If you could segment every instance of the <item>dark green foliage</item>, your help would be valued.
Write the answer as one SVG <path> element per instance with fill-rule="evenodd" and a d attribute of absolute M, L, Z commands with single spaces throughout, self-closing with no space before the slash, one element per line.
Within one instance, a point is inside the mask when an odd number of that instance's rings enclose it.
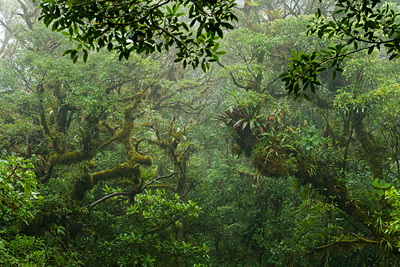
<path fill-rule="evenodd" d="M 217 118 L 229 127 L 233 129 L 236 133 L 235 138 L 235 143 L 240 147 L 237 151 L 238 155 L 244 152 L 245 155 L 249 157 L 253 148 L 256 143 L 257 135 L 267 130 L 268 126 L 267 120 L 261 113 L 262 110 L 260 106 L 248 104 L 248 105 L 243 104 L 236 107 L 229 107 L 226 111 L 222 112 Z"/>
<path fill-rule="evenodd" d="M 389 3 L 384 3 L 379 0 L 358 0 L 354 1 L 340 0 L 335 1 L 336 9 L 328 16 L 324 16 L 319 8 L 308 24 L 308 35 L 316 34 L 320 39 L 332 39 L 334 44 L 319 49 L 310 53 L 305 53 L 293 54 L 292 63 L 288 64 L 288 71 L 282 74 L 281 78 L 285 85 L 289 94 L 293 92 L 295 99 L 299 97 L 301 91 L 306 91 L 310 89 L 312 93 L 315 93 L 315 88 L 320 85 L 319 73 L 328 69 L 333 69 L 332 78 L 335 79 L 338 72 L 343 72 L 342 64 L 344 60 L 354 54 L 364 51 L 370 54 L 376 49 L 380 51 L 382 47 L 383 53 L 391 60 L 398 58 L 400 49 L 400 25 L 397 19 L 399 13 L 397 8 Z M 304 97 L 308 98 L 305 93 Z"/>
<path fill-rule="evenodd" d="M 257 143 L 253 151 L 252 158 L 252 162 L 254 167 L 259 171 L 261 175 L 268 177 L 281 177 L 286 176 L 293 173 L 294 169 L 296 165 L 296 157 L 297 151 L 295 147 L 291 145 L 285 140 L 285 136 L 272 136 L 264 135 Z"/>
<path fill-rule="evenodd" d="M 0 233 L 0 266 L 227 266 L 398 266 L 399 228 L 400 144 L 399 62 L 383 60 L 385 53 L 358 53 L 362 57 L 340 61 L 341 75 L 332 83 L 335 66 L 319 77 L 312 71 L 324 71 L 320 53 L 313 51 L 330 47 L 342 52 L 341 40 L 306 37 L 306 23 L 311 17 L 300 16 L 319 6 L 322 15 L 330 7 L 328 2 L 309 1 L 305 6 L 285 6 L 282 1 L 246 2 L 234 12 L 241 19 L 237 28 L 222 33 L 226 37 L 211 49 L 215 56 L 220 47 L 229 54 L 205 74 L 199 70 L 185 69 L 174 61 L 179 50 L 165 51 L 166 40 L 162 36 L 148 35 L 147 28 L 157 24 L 119 25 L 104 12 L 125 8 L 125 2 L 116 1 L 80 2 L 43 2 L 50 17 L 65 3 L 65 14 L 76 15 L 70 6 L 87 13 L 80 23 L 88 28 L 75 30 L 73 23 L 64 16 L 45 21 L 56 28 L 62 28 L 60 20 L 71 24 L 72 34 L 98 34 L 92 48 L 108 47 L 111 51 L 93 53 L 84 45 L 73 48 L 68 41 L 36 21 L 32 14 L 40 14 L 30 0 L 17 1 L 11 10 L 0 0 L 0 20 L 10 26 L 10 41 L 3 37 L 0 43 L 0 55 L 5 59 L 0 65 L 0 146 L 5 166 L 0 179 L 0 206 L 4 215 Z M 191 5 L 179 7 L 170 2 L 159 10 L 149 9 L 148 17 L 159 14 L 166 24 L 177 22 L 179 32 L 185 33 L 183 23 L 190 23 L 188 15 L 178 13 Z M 287 75 L 300 76 L 298 95 L 306 94 L 310 101 L 291 101 L 278 77 L 288 62 L 293 64 Z M 156 43 L 143 42 L 143 54 L 134 53 L 140 44 L 130 43 L 127 28 L 142 27 L 137 41 L 152 37 Z M 133 48 L 127 60 L 117 61 L 122 52 L 117 43 L 126 41 L 126 50 Z M 127 34 L 125 40 L 115 40 L 116 31 L 104 28 L 113 24 Z M 303 82 L 315 85 L 316 94 L 310 94 L 300 86 Z M 144 47 L 160 44 L 163 51 L 154 53 Z M 142 2 L 132 8 L 151 8 L 152 3 Z M 79 56 L 87 54 L 91 60 L 73 63 Z M 66 49 L 73 56 L 73 60 L 61 56 Z M 197 48 L 209 44 L 200 37 Z M 88 15 L 104 16 L 102 22 Z M 212 8 L 210 2 L 196 4 Z M 43 198 L 34 200 L 39 193 Z"/>
<path fill-rule="evenodd" d="M 54 1 L 50 0 L 41 2 L 41 18 L 45 25 L 66 35 L 73 39 L 80 41 L 76 49 L 65 50 L 64 55 L 70 54 L 72 61 L 76 62 L 81 52 L 85 62 L 88 56 L 88 49 L 99 49 L 106 47 L 108 51 L 115 50 L 119 55 L 119 59 L 128 59 L 132 52 L 151 54 L 156 51 L 169 50 L 172 46 L 178 49 L 176 62 L 183 60 L 183 65 L 191 64 L 194 68 L 200 65 L 205 72 L 210 68 L 209 61 L 215 61 L 224 53 L 218 50 L 219 44 L 217 40 L 223 37 L 223 29 L 234 29 L 230 23 L 237 19 L 233 12 L 234 1 L 208 1 L 196 2 L 187 0 L 182 2 L 176 1 L 170 2 L 134 1 L 122 2 L 114 1 L 95 2 L 73 1 Z"/>

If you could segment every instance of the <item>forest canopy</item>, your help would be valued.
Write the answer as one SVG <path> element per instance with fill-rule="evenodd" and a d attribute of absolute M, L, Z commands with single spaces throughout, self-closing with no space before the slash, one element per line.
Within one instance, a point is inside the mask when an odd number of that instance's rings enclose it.
<path fill-rule="evenodd" d="M 366 48 L 370 45 L 359 42 L 357 49 L 338 28 L 356 1 L 269 0 L 247 1 L 234 7 L 232 2 L 217 2 L 231 27 L 220 23 L 221 33 L 210 28 L 199 29 L 202 14 L 189 18 L 190 6 L 197 5 L 209 13 L 213 9 L 212 2 L 167 3 L 158 10 L 152 1 L 132 6 L 143 15 L 139 24 L 119 23 L 115 17 L 126 12 L 126 3 L 118 1 L 80 2 L 42 2 L 43 8 L 30 0 L 0 1 L 0 266 L 246 266 L 396 266 L 400 264 L 399 212 L 400 192 L 400 80 L 398 59 L 388 56 L 389 47 Z M 280 76 L 292 66 L 307 61 L 321 65 L 313 78 L 315 93 L 293 100 Z M 194 43 L 193 54 L 180 54 L 180 46 L 157 29 L 174 23 L 178 40 L 185 35 Z M 328 51 L 344 43 L 350 54 L 340 58 L 340 65 L 329 68 L 316 51 Z M 371 11 L 356 24 L 357 16 L 349 17 L 349 26 L 357 27 L 387 5 L 364 1 Z M 184 68 L 179 59 L 190 61 L 198 57 L 198 68 Z M 384 40 L 383 29 L 374 31 L 374 36 L 390 44 L 391 36 Z M 134 32 L 132 26 L 142 29 L 135 44 L 129 35 Z M 389 3 L 388 8 L 396 14 L 400 8 L 397 3 Z M 146 40 L 143 45 L 155 50 L 139 50 L 139 40 Z M 121 55 L 120 45 L 130 51 L 128 56 Z M 202 48 L 211 50 L 212 55 L 198 54 Z M 152 15 L 159 24 L 145 23 Z M 207 72 L 200 69 L 204 58 Z M 86 54 L 88 61 L 76 60 Z M 318 25 L 323 31 L 312 34 Z M 120 40 L 119 31 L 124 33 L 125 40 Z M 71 6 L 84 13 L 81 17 Z M 156 29 L 152 36 L 146 29 Z M 111 14 L 115 6 L 120 13 Z"/>

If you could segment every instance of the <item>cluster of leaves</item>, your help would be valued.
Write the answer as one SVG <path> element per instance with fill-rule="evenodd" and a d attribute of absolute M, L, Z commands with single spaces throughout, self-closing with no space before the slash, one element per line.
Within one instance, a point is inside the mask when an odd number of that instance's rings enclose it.
<path fill-rule="evenodd" d="M 239 128 L 243 131 L 248 130 L 254 135 L 265 132 L 267 121 L 264 114 L 262 114 L 262 108 L 255 106 L 240 105 L 236 107 L 230 107 L 225 111 L 220 114 L 217 118 L 222 121 L 228 126 L 234 128 Z"/>
<path fill-rule="evenodd" d="M 200 2 L 187 0 L 182 2 L 178 1 L 127 1 L 123 2 L 115 1 L 88 2 L 84 1 L 59 1 L 47 0 L 41 2 L 42 13 L 41 18 L 46 26 L 51 26 L 53 30 L 60 31 L 67 36 L 80 42 L 75 49 L 66 50 L 64 54 L 70 54 L 75 63 L 78 58 L 80 49 L 83 53 L 83 60 L 86 61 L 88 56 L 88 49 L 99 49 L 105 47 L 110 51 L 115 50 L 119 55 L 119 59 L 128 58 L 132 51 L 149 54 L 157 51 L 168 50 L 174 46 L 178 49 L 177 56 L 177 61 L 183 60 L 183 65 L 191 64 L 194 68 L 200 64 L 205 72 L 210 67 L 208 61 L 218 60 L 218 55 L 224 53 L 218 51 L 218 38 L 223 37 L 223 29 L 234 29 L 230 22 L 236 20 L 233 10 L 235 4 L 232 0 L 209 1 Z"/>
<path fill-rule="evenodd" d="M 158 190 L 154 191 L 146 191 L 136 197 L 135 204 L 128 208 L 127 215 L 132 222 L 137 221 L 141 226 L 136 228 L 131 225 L 127 227 L 128 231 L 117 235 L 112 241 L 106 241 L 101 245 L 104 246 L 101 254 L 97 256 L 104 263 L 110 264 L 118 262 L 119 266 L 156 266 L 172 264 L 180 256 L 185 256 L 186 260 L 192 259 L 196 263 L 196 259 L 200 261 L 207 258 L 208 249 L 206 245 L 198 246 L 193 245 L 184 241 L 180 241 L 173 238 L 174 233 L 181 227 L 184 220 L 186 223 L 199 216 L 201 210 L 199 206 L 192 201 L 182 201 L 180 197 L 176 194 L 171 199 L 164 190 Z"/>
<path fill-rule="evenodd" d="M 300 94 L 299 91 L 305 91 L 309 89 L 315 94 L 315 86 L 319 86 L 321 83 L 318 75 L 327 69 L 333 68 L 333 78 L 336 78 L 336 72 L 344 71 L 341 67 L 342 62 L 351 55 L 365 50 L 369 55 L 376 49 L 385 48 L 385 52 L 389 57 L 390 60 L 400 57 L 400 25 L 397 19 L 398 13 L 395 8 L 388 3 L 382 4 L 381 0 L 354 1 L 336 0 L 336 8 L 331 17 L 324 17 L 319 8 L 308 24 L 308 35 L 316 35 L 321 39 L 325 38 L 333 40 L 335 44 L 322 49 L 318 52 L 314 51 L 308 54 L 293 54 L 292 63 L 288 64 L 288 71 L 282 74 L 281 78 L 285 83 L 286 88 L 289 94 L 293 92 L 296 99 Z M 307 98 L 306 94 L 302 94 Z"/>
<path fill-rule="evenodd" d="M 43 198 L 38 193 L 34 170 L 34 166 L 29 160 L 12 156 L 5 159 L 0 159 L 0 223 L 2 226 L 0 233 L 0 265 L 6 266 L 81 266 L 75 254 L 69 251 L 60 252 L 61 247 L 57 243 L 65 232 L 54 231 L 53 241 L 46 244 L 44 240 L 36 236 L 29 236 L 19 233 L 22 227 L 21 222 L 28 225 L 37 211 L 37 206 Z"/>
<path fill-rule="evenodd" d="M 293 92 L 295 101 L 301 94 L 305 99 L 310 100 L 309 96 L 305 93 L 300 91 L 306 91 L 309 87 L 311 91 L 314 94 L 317 86 L 321 85 L 321 83 L 317 77 L 318 74 L 327 69 L 321 66 L 323 65 L 317 59 L 319 55 L 316 51 L 310 54 L 304 54 L 301 50 L 298 54 L 295 50 L 290 50 L 294 58 L 290 58 L 291 63 L 287 64 L 288 71 L 280 75 L 282 82 L 285 82 L 285 86 L 289 95 Z"/>
<path fill-rule="evenodd" d="M 33 171 L 34 165 L 27 160 L 15 157 L 11 157 L 0 160 L 0 191 L 1 195 L 0 200 L 0 223 L 4 224 L 15 223 L 21 220 L 25 222 L 33 216 L 31 209 L 34 203 L 39 197 L 36 188 L 37 183 L 35 178 L 35 174 Z M 2 232 L 7 231 L 7 229 L 2 229 Z"/>
<path fill-rule="evenodd" d="M 65 266 L 82 266 L 82 262 L 76 259 L 76 253 L 61 252 L 62 248 L 56 244 L 56 238 L 54 244 L 47 244 L 41 239 L 34 236 L 18 235 L 10 240 L 0 239 L 0 264 L 3 266 Z"/>

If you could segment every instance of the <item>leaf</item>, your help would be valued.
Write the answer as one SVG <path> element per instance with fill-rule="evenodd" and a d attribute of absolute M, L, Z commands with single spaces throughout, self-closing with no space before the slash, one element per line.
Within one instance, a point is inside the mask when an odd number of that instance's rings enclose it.
<path fill-rule="evenodd" d="M 217 33 L 220 38 L 223 38 L 223 32 L 222 31 L 219 27 L 215 29 Z"/>
<path fill-rule="evenodd" d="M 217 51 L 219 47 L 219 43 L 217 43 L 219 42 L 215 43 L 212 51 L 215 52 Z"/>
<path fill-rule="evenodd" d="M 109 42 L 107 46 L 107 50 L 110 51 L 113 49 L 113 43 L 111 42 Z"/>
<path fill-rule="evenodd" d="M 77 50 L 72 50 L 70 54 L 72 55 L 70 55 L 72 60 L 73 59 L 74 59 L 77 53 Z"/>
<path fill-rule="evenodd" d="M 205 62 L 202 62 L 201 67 L 204 73 L 208 72 L 207 71 L 206 66 L 204 63 Z"/>
<path fill-rule="evenodd" d="M 306 61 L 307 61 L 310 59 L 306 56 L 308 55 L 303 55 L 305 54 L 301 55 L 301 58 Z"/>
<path fill-rule="evenodd" d="M 241 119 L 237 121 L 233 126 L 233 128 L 235 128 L 239 126 L 244 120 L 245 119 Z"/>
<path fill-rule="evenodd" d="M 243 122 L 242 126 L 242 130 L 244 130 L 248 124 L 250 122 L 246 121 L 244 122 Z"/>
<path fill-rule="evenodd" d="M 173 13 L 176 13 L 179 9 L 181 4 L 179 2 L 177 5 L 176 3 L 173 7 Z"/>
<path fill-rule="evenodd" d="M 222 26 L 227 29 L 233 30 L 234 28 L 230 23 L 226 23 L 222 22 L 221 25 Z"/>
<path fill-rule="evenodd" d="M 315 15 L 317 18 L 321 17 L 321 12 L 320 8 L 318 8 L 315 14 Z"/>
<path fill-rule="evenodd" d="M 86 49 L 83 49 L 83 61 L 86 62 L 87 62 L 88 57 L 88 53 Z"/>
<path fill-rule="evenodd" d="M 74 50 L 73 49 L 69 49 L 69 50 L 64 51 L 63 56 L 64 56 L 73 52 Z"/>
<path fill-rule="evenodd" d="M 368 52 L 366 53 L 371 54 L 373 52 L 374 48 L 374 46 L 371 46 L 368 50 Z"/>

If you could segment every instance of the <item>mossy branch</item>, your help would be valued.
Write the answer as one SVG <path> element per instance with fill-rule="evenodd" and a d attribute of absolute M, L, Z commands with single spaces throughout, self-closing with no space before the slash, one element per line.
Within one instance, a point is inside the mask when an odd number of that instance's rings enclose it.
<path fill-rule="evenodd" d="M 127 161 L 113 168 L 104 170 L 89 175 L 88 169 L 84 167 L 84 173 L 82 178 L 76 183 L 75 190 L 75 195 L 79 198 L 83 197 L 87 190 L 91 189 L 94 185 L 102 181 L 118 178 L 119 179 L 126 179 L 133 183 L 138 190 L 134 191 L 139 194 L 139 189 L 142 187 L 140 163 L 148 166 L 152 165 L 152 158 L 148 156 L 144 156 L 138 153 L 132 143 L 131 139 L 131 135 L 134 128 L 134 121 L 135 117 L 134 112 L 139 104 L 144 95 L 144 91 L 140 91 L 132 97 L 132 104 L 124 110 L 125 120 L 122 129 L 114 133 L 114 136 L 104 143 L 100 145 L 92 157 L 84 157 L 87 155 L 80 152 L 69 152 L 57 157 L 53 157 L 52 162 L 56 162 L 66 164 L 65 162 L 75 163 L 76 162 L 80 162 L 87 159 L 91 159 L 99 150 L 111 144 L 112 142 L 117 141 L 122 144 L 123 144 L 127 152 L 128 157 Z"/>
<path fill-rule="evenodd" d="M 96 184 L 100 182 L 101 181 L 107 180 L 118 177 L 122 178 L 126 178 L 132 180 L 136 178 L 140 178 L 141 174 L 141 172 L 139 164 L 131 164 L 128 162 L 126 162 L 122 164 L 111 169 L 108 169 L 94 173 L 92 175 L 93 183 Z"/>
<path fill-rule="evenodd" d="M 98 151 L 97 150 L 94 150 L 86 152 L 81 151 L 79 152 L 77 151 L 67 152 L 63 154 L 56 154 L 51 156 L 48 161 L 52 164 L 57 165 L 69 165 L 82 162 L 86 160 L 90 160 L 91 159 L 96 155 Z"/>
<path fill-rule="evenodd" d="M 142 164 L 147 166 L 151 166 L 152 164 L 152 158 L 148 156 L 144 156 L 138 153 L 132 144 L 127 145 L 127 146 L 129 161 L 133 163 L 137 163 Z"/>
<path fill-rule="evenodd" d="M 135 115 L 132 113 L 134 112 L 144 96 L 144 92 L 143 91 L 139 91 L 138 93 L 134 95 L 132 100 L 133 102 L 130 106 L 126 107 L 124 111 L 124 116 L 125 122 L 121 130 L 117 131 L 114 135 L 114 136 L 100 146 L 99 149 L 100 150 L 106 147 L 112 143 L 112 142 L 117 141 L 123 144 L 129 142 L 129 139 L 134 128 L 134 123 Z"/>

